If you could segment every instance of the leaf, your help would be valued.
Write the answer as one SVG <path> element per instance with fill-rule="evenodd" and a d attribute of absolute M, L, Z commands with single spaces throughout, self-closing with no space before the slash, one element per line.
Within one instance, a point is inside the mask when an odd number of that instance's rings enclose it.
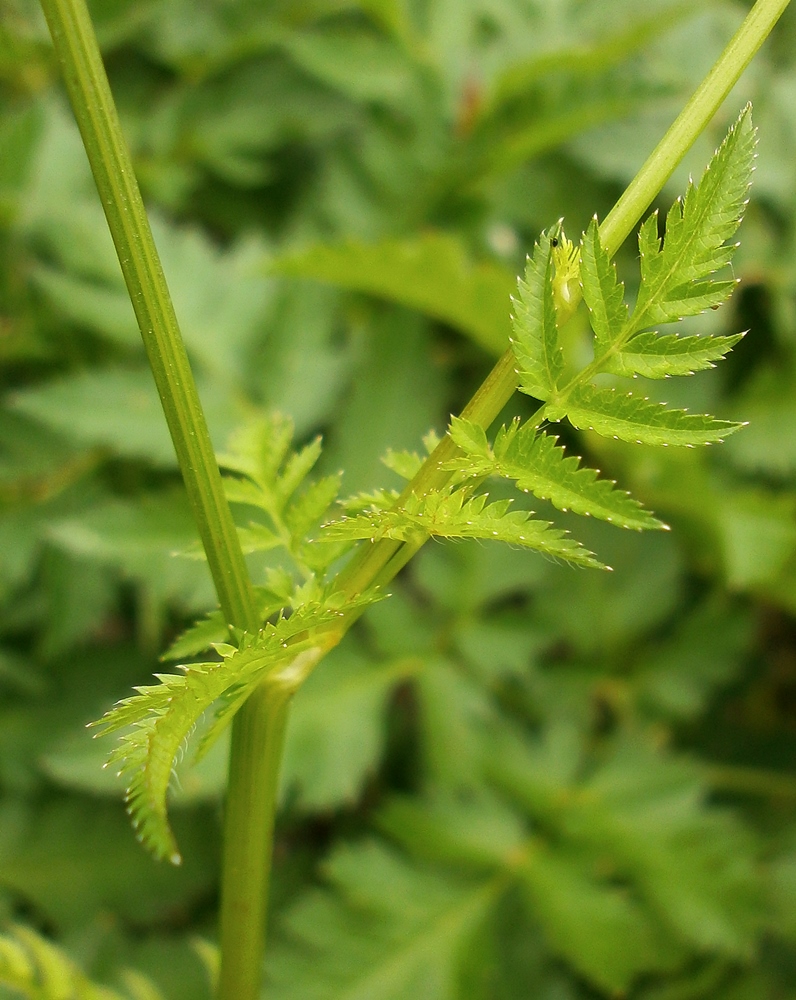
<path fill-rule="evenodd" d="M 370 1000 L 450 1000 L 457 995 L 461 961 L 469 942 L 490 913 L 503 891 L 500 879 L 459 879 L 413 864 L 380 844 L 368 842 L 337 849 L 327 867 L 331 888 L 308 892 L 286 915 L 287 941 L 280 948 L 274 947 L 268 969 L 266 991 L 275 1000 Z"/>
<path fill-rule="evenodd" d="M 22 927 L 13 927 L 10 932 L 0 936 L 0 985 L 13 990 L 32 1000 L 62 1000 L 67 997 L 71 1000 L 124 1000 L 120 994 L 89 981 L 65 952 L 30 929 Z"/>
<path fill-rule="evenodd" d="M 583 865 L 589 857 L 607 867 L 615 880 L 626 882 L 636 897 L 674 939 L 694 948 L 738 958 L 750 955 L 761 916 L 760 886 L 754 875 L 755 858 L 751 838 L 731 815 L 705 805 L 698 770 L 686 761 L 674 760 L 631 741 L 620 742 L 613 753 L 584 780 L 551 781 L 549 760 L 538 749 L 514 740 L 505 744 L 495 743 L 489 768 L 499 786 L 551 832 L 551 842 L 565 847 Z"/>
<path fill-rule="evenodd" d="M 332 539 L 391 538 L 400 540 L 421 539 L 425 535 L 456 538 L 475 538 L 490 539 L 533 549 L 552 557 L 594 568 L 606 568 L 587 550 L 561 530 L 551 527 L 549 522 L 532 519 L 531 512 L 520 510 L 509 511 L 510 500 L 502 500 L 486 505 L 487 496 L 483 494 L 467 500 L 463 491 L 430 493 L 421 498 L 413 496 L 408 498 L 403 508 L 376 513 L 365 512 L 330 522 L 323 526 L 326 536 Z"/>
<path fill-rule="evenodd" d="M 613 993 L 624 993 L 640 973 L 666 970 L 679 962 L 683 956 L 655 920 L 624 887 L 589 876 L 584 865 L 561 850 L 548 850 L 542 843 L 532 843 L 520 872 L 532 909 L 538 917 L 552 950 L 564 957 L 577 971 L 595 985 Z"/>
<path fill-rule="evenodd" d="M 552 502 L 559 509 L 596 517 L 635 530 L 666 527 L 628 494 L 615 488 L 615 483 L 597 478 L 597 471 L 579 467 L 580 458 L 565 455 L 564 449 L 556 444 L 557 438 L 539 432 L 530 422 L 521 426 L 518 418 L 498 432 L 493 448 L 489 449 L 484 432 L 468 421 L 453 417 L 450 433 L 454 441 L 469 457 L 455 460 L 446 466 L 476 476 L 491 474 L 514 480 L 520 489 Z"/>
<path fill-rule="evenodd" d="M 76 444 L 104 448 L 124 457 L 143 459 L 168 468 L 176 466 L 175 456 L 151 373 L 142 369 L 105 368 L 73 374 L 13 393 L 6 400 L 11 409 L 36 419 Z M 240 421 L 242 415 L 239 404 L 220 383 L 199 381 L 199 391 L 214 441 L 220 443 Z"/>
<path fill-rule="evenodd" d="M 407 450 L 396 451 L 391 448 L 381 458 L 382 463 L 402 478 L 408 481 L 414 477 L 422 466 L 423 460 L 417 452 L 411 452 Z"/>
<path fill-rule="evenodd" d="M 628 309 L 624 302 L 624 285 L 618 282 L 615 266 L 601 244 L 597 219 L 593 218 L 583 238 L 581 248 L 581 280 L 584 299 L 589 309 L 591 324 L 595 334 L 595 358 L 601 357 L 621 334 L 628 320 Z"/>
<path fill-rule="evenodd" d="M 227 694 L 230 708 L 224 715 L 224 723 L 228 721 L 251 690 L 274 668 L 296 659 L 318 643 L 307 631 L 335 622 L 341 614 L 341 609 L 308 604 L 274 624 L 267 623 L 257 636 L 246 638 L 240 648 L 221 646 L 223 661 L 192 664 L 183 668 L 183 674 L 156 674 L 159 684 L 137 687 L 137 694 L 120 702 L 97 723 L 100 734 L 123 731 L 119 745 L 107 762 L 119 764 L 122 772 L 128 778 L 127 803 L 139 838 L 156 856 L 180 864 L 181 857 L 167 820 L 166 798 L 175 757 L 187 736 L 202 715 L 216 700 Z"/>
<path fill-rule="evenodd" d="M 712 362 L 721 358 L 743 338 L 744 334 L 725 336 L 693 336 L 661 335 L 651 332 L 636 334 L 619 352 L 612 355 L 602 367 L 603 371 L 623 376 L 633 376 L 637 374 L 652 379 L 693 374 L 698 371 L 716 367 Z"/>
<path fill-rule="evenodd" d="M 298 65 L 312 75 L 356 100 L 402 105 L 411 93 L 413 82 L 411 64 L 403 57 L 399 48 L 388 39 L 371 32 L 360 30 L 327 29 L 321 31 L 297 32 L 287 36 L 284 43 L 287 50 Z"/>
<path fill-rule="evenodd" d="M 546 408 L 546 418 L 556 422 L 565 415 L 576 428 L 592 430 L 604 436 L 642 444 L 667 446 L 671 445 L 691 447 L 723 441 L 725 437 L 741 428 L 742 424 L 670 408 L 664 404 L 654 403 L 645 398 L 622 393 L 610 388 L 599 388 L 589 385 L 578 385 L 572 391 L 562 405 L 552 404 Z"/>
<path fill-rule="evenodd" d="M 351 290 L 375 295 L 418 310 L 460 329 L 487 351 L 496 354 L 505 350 L 509 335 L 507 308 L 514 282 L 509 270 L 494 264 L 470 262 L 461 241 L 450 235 L 429 233 L 409 239 L 385 241 L 371 245 L 353 241 L 337 246 L 314 246 L 300 254 L 279 259 L 271 266 L 279 273 L 319 280 Z"/>
<path fill-rule="evenodd" d="M 512 321 L 513 331 L 511 346 L 515 356 L 521 391 L 544 401 L 556 392 L 558 380 L 564 370 L 564 358 L 559 344 L 553 288 L 553 264 L 551 242 L 555 232 L 542 233 L 532 255 L 528 257 L 524 279 L 518 280 L 518 297 L 512 299 L 514 310 Z"/>
<path fill-rule="evenodd" d="M 687 315 L 694 315 L 723 301 L 732 291 L 735 281 L 711 281 L 710 276 L 729 263 L 736 247 L 726 245 L 739 226 L 747 199 L 756 147 L 756 131 L 752 125 L 751 108 L 747 106 L 729 132 L 706 169 L 698 185 L 689 184 L 684 199 L 676 201 L 667 214 L 665 237 L 662 250 L 657 235 L 657 218 L 653 215 L 643 224 L 639 237 L 642 282 L 632 320 L 635 330 L 657 323 L 667 323 Z"/>
<path fill-rule="evenodd" d="M 20 800 L 7 796 L 0 811 L 0 829 L 3 839 L 0 855 L 0 880 L 12 898 L 24 899 L 65 934 L 77 933 L 89 925 L 99 911 L 112 912 L 128 926 L 140 926 L 169 919 L 169 914 L 191 906 L 193 900 L 212 890 L 216 877 L 219 842 L 217 823 L 195 810 L 175 816 L 175 827 L 186 850 L 185 864 L 178 869 L 154 863 L 130 834 L 129 824 L 118 801 L 101 802 L 94 795 L 74 793 L 68 796 L 61 792 L 40 803 L 29 802 L 22 809 Z M 80 872 L 80 878 L 64 879 L 66 871 Z"/>
<path fill-rule="evenodd" d="M 136 500 L 114 499 L 96 504 L 73 516 L 55 519 L 48 525 L 47 536 L 53 545 L 80 559 L 113 567 L 125 578 L 141 582 L 162 600 L 175 600 L 184 607 L 198 612 L 215 603 L 212 582 L 206 567 L 180 557 L 181 553 L 198 543 L 194 520 L 185 495 L 180 489 L 149 494 L 140 492 Z"/>

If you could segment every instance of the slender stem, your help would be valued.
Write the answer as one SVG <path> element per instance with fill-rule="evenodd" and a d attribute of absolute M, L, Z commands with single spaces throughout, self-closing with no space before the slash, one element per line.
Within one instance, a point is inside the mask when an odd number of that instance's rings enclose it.
<path fill-rule="evenodd" d="M 41 0 L 138 321 L 222 608 L 230 624 L 251 629 L 258 627 L 255 599 L 223 489 L 197 393 L 84 0 Z M 253 695 L 235 718 L 226 821 L 221 920 L 222 960 L 219 1000 L 254 1000 L 258 994 L 278 776 L 289 702 L 295 684 L 264 686 Z M 786 7 L 788 0 L 759 0 L 709 75 L 600 228 L 603 241 L 611 254 L 617 250 L 729 92 Z M 422 544 L 422 540 L 404 545 L 387 540 L 364 547 L 339 578 L 341 589 L 352 596 L 376 582 L 387 583 Z M 507 351 L 462 414 L 485 428 L 493 421 L 517 387 L 513 356 Z M 441 465 L 456 452 L 448 437 L 428 459 L 403 494 L 421 495 L 447 480 Z"/>
<path fill-rule="evenodd" d="M 221 962 L 217 995 L 222 1000 L 252 1000 L 259 995 L 272 855 L 275 808 L 291 691 L 264 684 L 252 694 L 237 715 L 233 726 L 226 806 L 220 929 Z"/>
<path fill-rule="evenodd" d="M 93 30 L 84 0 L 41 0 L 43 8 L 128 289 L 222 609 L 229 624 L 252 631 L 259 627 L 256 601 L 222 483 L 201 405 Z M 221 934 L 221 997 L 225 1000 L 253 1000 L 259 993 L 276 790 L 290 695 L 269 685 L 251 697 L 234 719 L 229 789 L 227 795 L 222 883 Z"/>
<path fill-rule="evenodd" d="M 732 89 L 788 5 L 789 0 L 758 0 L 706 77 L 656 148 L 649 157 L 600 227 L 601 240 L 610 255 L 615 254 L 662 188 L 695 140 L 701 134 Z"/>
<path fill-rule="evenodd" d="M 85 0 L 40 0 L 49 28 L 143 339 L 185 484 L 223 612 L 230 624 L 249 629 L 259 627 L 254 594 L 228 504 L 226 500 L 202 408 L 112 96 Z"/>
<path fill-rule="evenodd" d="M 788 5 L 789 0 L 758 0 L 683 110 L 600 226 L 600 236 L 604 246 L 612 257 L 632 231 L 687 152 L 718 110 Z M 401 546 L 412 545 L 414 553 L 421 545 L 384 539 L 364 546 L 341 573 L 338 581 L 342 590 L 352 597 L 378 581 L 382 585 L 392 578 L 384 570 L 388 564 L 397 570 L 409 560 L 396 558 Z M 460 415 L 485 428 L 489 426 L 509 400 L 518 386 L 513 354 L 510 349 L 500 359 Z M 431 489 L 441 487 L 448 479 L 440 466 L 459 451 L 447 435 L 427 459 L 403 492 L 400 502 L 410 495 L 421 496 Z"/>

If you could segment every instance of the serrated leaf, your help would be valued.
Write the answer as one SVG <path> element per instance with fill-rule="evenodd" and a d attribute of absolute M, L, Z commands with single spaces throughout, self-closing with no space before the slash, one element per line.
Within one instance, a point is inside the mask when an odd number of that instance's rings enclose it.
<path fill-rule="evenodd" d="M 384 465 L 406 480 L 411 480 L 419 470 L 424 460 L 415 452 L 411 452 L 407 450 L 396 451 L 391 448 L 382 456 L 381 460 Z"/>
<path fill-rule="evenodd" d="M 223 467 L 243 474 L 264 489 L 270 489 L 289 450 L 293 435 L 293 424 L 291 418 L 275 413 L 261 416 L 238 427 L 230 435 L 226 452 L 218 455 L 219 464 Z"/>
<path fill-rule="evenodd" d="M 211 648 L 212 644 L 225 641 L 229 638 L 229 629 L 220 610 L 215 610 L 192 625 L 179 635 L 161 656 L 161 660 L 167 661 L 183 659 L 197 655 Z"/>
<path fill-rule="evenodd" d="M 549 522 L 533 519 L 530 512 L 522 510 L 509 511 L 510 500 L 502 500 L 486 505 L 487 496 L 483 494 L 468 500 L 464 491 L 430 493 L 423 497 L 410 497 L 403 508 L 374 513 L 365 512 L 328 523 L 324 528 L 327 537 L 334 539 L 391 538 L 399 540 L 420 539 L 425 535 L 444 537 L 490 539 L 533 549 L 546 555 L 593 568 L 607 568 L 564 531 L 553 527 Z"/>
<path fill-rule="evenodd" d="M 342 287 L 383 297 L 426 313 L 463 331 L 490 353 L 499 353 L 505 349 L 509 334 L 506 310 L 515 281 L 508 270 L 494 264 L 474 263 L 468 259 L 463 244 L 454 236 L 438 234 L 425 234 L 410 239 L 385 241 L 370 245 L 353 241 L 334 247 L 316 245 L 300 255 L 284 258 L 273 265 L 280 273 L 312 278 Z"/>
<path fill-rule="evenodd" d="M 458 447 L 467 454 L 475 457 L 487 459 L 491 458 L 491 451 L 484 428 L 466 419 L 454 416 L 451 420 L 449 431 L 451 437 Z"/>
<path fill-rule="evenodd" d="M 601 368 L 605 371 L 622 376 L 640 375 L 647 378 L 657 379 L 672 376 L 683 376 L 714 367 L 713 362 L 723 357 L 743 338 L 744 334 L 725 336 L 689 336 L 681 337 L 674 334 L 662 335 L 652 332 L 645 332 L 636 335 Z"/>
<path fill-rule="evenodd" d="M 291 533 L 295 545 L 299 544 L 324 516 L 337 497 L 342 479 L 341 474 L 335 474 L 323 478 L 310 485 L 285 511 L 285 523 Z"/>
<path fill-rule="evenodd" d="M 670 445 L 692 447 L 720 441 L 740 428 L 742 424 L 670 408 L 663 404 L 651 402 L 647 399 L 619 392 L 613 389 L 585 385 L 575 387 L 563 405 L 547 407 L 547 419 L 558 421 L 565 415 L 576 428 L 592 430 L 604 436 L 642 444 L 666 446 Z"/>
<path fill-rule="evenodd" d="M 589 309 L 592 328 L 595 335 L 595 357 L 600 357 L 621 334 L 628 319 L 628 309 L 624 301 L 624 285 L 618 282 L 615 266 L 602 246 L 596 218 L 591 221 L 582 241 L 580 273 L 584 299 Z"/>
<path fill-rule="evenodd" d="M 286 503 L 314 467 L 321 453 L 321 437 L 317 437 L 299 451 L 292 454 L 288 459 L 283 470 L 276 480 L 276 494 L 281 507 Z"/>
<path fill-rule="evenodd" d="M 486 443 L 486 456 L 482 451 L 482 442 L 473 425 L 468 436 L 462 431 L 469 422 L 458 420 L 451 432 L 460 448 L 468 453 L 468 458 L 451 461 L 446 467 L 476 476 L 491 474 L 516 481 L 520 489 L 552 502 L 558 509 L 596 517 L 635 530 L 666 527 L 626 492 L 617 489 L 611 481 L 597 479 L 598 472 L 587 467 L 580 467 L 580 458 L 566 455 L 564 449 L 556 444 L 557 439 L 541 432 L 531 423 L 521 424 L 516 417 L 511 424 L 500 429 L 492 449 Z M 467 452 L 471 442 L 479 450 Z M 486 435 L 481 431 L 485 443 Z"/>
<path fill-rule="evenodd" d="M 519 280 L 517 297 L 512 299 L 513 307 L 511 346 L 515 356 L 521 391 L 545 401 L 555 392 L 558 380 L 564 370 L 564 357 L 559 344 L 553 286 L 552 233 L 543 233 L 527 261 L 524 279 Z"/>
<path fill-rule="evenodd" d="M 124 731 L 119 745 L 107 762 L 117 764 L 128 779 L 127 804 L 140 840 L 157 856 L 179 864 L 180 855 L 167 819 L 166 798 L 175 757 L 188 734 L 201 716 L 215 701 L 234 689 L 232 700 L 236 710 L 254 686 L 259 683 L 267 672 L 284 663 L 293 661 L 317 642 L 308 636 L 299 638 L 304 632 L 339 619 L 340 609 L 314 605 L 305 606 L 274 624 L 268 623 L 257 636 L 246 639 L 240 649 L 232 648 L 221 662 L 198 663 L 185 667 L 183 673 L 155 675 L 160 683 L 137 688 L 137 694 L 120 702 L 97 723 L 100 733 Z"/>
<path fill-rule="evenodd" d="M 252 554 L 258 552 L 266 552 L 278 548 L 284 544 L 284 538 L 264 524 L 252 523 L 246 527 L 238 528 L 238 535 L 242 549 L 245 554 Z"/>
<path fill-rule="evenodd" d="M 739 227 L 746 201 L 755 157 L 756 133 L 751 121 L 751 110 L 748 105 L 731 129 L 706 169 L 698 185 L 690 184 L 683 199 L 678 199 L 667 214 L 665 239 L 661 250 L 657 234 L 657 222 L 654 216 L 647 220 L 640 233 L 641 269 L 642 281 L 632 323 L 637 330 L 653 324 L 670 322 L 687 315 L 694 315 L 724 300 L 732 290 L 734 281 L 711 281 L 710 276 L 729 263 L 735 248 L 725 245 Z"/>
<path fill-rule="evenodd" d="M 339 500 L 338 503 L 344 510 L 352 512 L 367 511 L 373 512 L 387 510 L 393 507 L 400 496 L 396 490 L 381 489 L 368 492 L 361 492 Z"/>

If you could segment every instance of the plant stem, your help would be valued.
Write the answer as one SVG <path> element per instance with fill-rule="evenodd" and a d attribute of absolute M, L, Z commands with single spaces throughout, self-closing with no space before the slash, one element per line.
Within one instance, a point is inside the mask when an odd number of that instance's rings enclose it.
<path fill-rule="evenodd" d="M 791 0 L 758 0 L 683 110 L 600 226 L 601 242 L 612 257 L 641 219 L 687 152 L 718 110 L 788 5 Z M 355 596 L 377 581 L 383 586 L 409 560 L 398 558 L 399 550 L 412 545 L 412 555 L 423 543 L 405 543 L 384 539 L 363 547 L 339 576 L 340 587 L 349 596 Z M 513 354 L 510 349 L 500 359 L 460 415 L 487 429 L 518 388 Z M 430 490 L 444 486 L 450 477 L 440 467 L 459 451 L 447 435 L 403 491 L 399 503 L 409 495 L 422 496 Z M 388 563 L 395 572 L 385 573 Z"/>
<path fill-rule="evenodd" d="M 251 631 L 259 627 L 255 598 L 222 484 L 193 378 L 84 0 L 41 0 L 141 332 L 221 605 L 228 623 Z M 258 997 L 278 779 L 289 701 L 297 683 L 266 685 L 252 695 L 234 719 L 222 881 L 220 1000 L 254 1000 Z M 602 225 L 600 234 L 610 254 L 615 253 L 733 86 L 786 7 L 789 0 L 758 0 L 720 59 Z M 352 597 L 376 582 L 386 584 L 422 545 L 422 540 L 406 544 L 385 540 L 363 547 L 338 578 L 341 590 Z M 517 389 L 512 352 L 505 353 L 461 415 L 487 428 Z M 403 493 L 421 495 L 448 482 L 441 466 L 457 449 L 447 437 L 427 460 Z"/>
<path fill-rule="evenodd" d="M 274 817 L 291 691 L 264 685 L 251 695 L 236 716 L 233 724 L 226 806 L 220 929 L 221 962 L 217 995 L 222 1000 L 252 1000 L 259 995 L 262 973 L 262 961 L 273 846 Z"/>
<path fill-rule="evenodd" d="M 256 629 L 259 625 L 254 594 L 220 476 L 198 394 L 112 96 L 85 0 L 41 0 L 60 65 L 143 339 L 190 502 L 226 621 L 241 628 Z"/>
<path fill-rule="evenodd" d="M 41 0 L 44 11 L 139 326 L 220 603 L 228 624 L 254 632 L 260 624 L 253 590 L 222 483 L 196 387 L 122 131 L 88 11 L 83 0 Z M 254 1000 L 259 992 L 277 781 L 291 690 L 268 686 L 249 699 L 234 719 L 229 788 L 227 797 L 222 882 L 221 945 L 221 1000 Z"/>

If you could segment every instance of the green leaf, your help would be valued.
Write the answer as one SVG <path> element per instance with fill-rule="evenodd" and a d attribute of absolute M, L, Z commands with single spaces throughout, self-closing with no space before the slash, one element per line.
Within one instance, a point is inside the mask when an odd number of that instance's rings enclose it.
<path fill-rule="evenodd" d="M 601 244 L 597 219 L 593 218 L 582 240 L 580 257 L 581 265 L 580 273 L 584 299 L 589 309 L 591 323 L 595 336 L 595 358 L 601 357 L 621 334 L 628 320 L 628 310 L 624 300 L 624 285 L 618 282 L 615 266 Z"/>
<path fill-rule="evenodd" d="M 654 379 L 675 376 L 690 375 L 702 370 L 715 367 L 713 362 L 723 357 L 743 338 L 744 334 L 725 336 L 689 336 L 681 337 L 673 334 L 663 335 L 651 332 L 636 334 L 619 352 L 613 354 L 601 368 L 604 371 L 623 376 L 641 376 Z"/>
<path fill-rule="evenodd" d="M 6 401 L 12 409 L 34 418 L 78 444 L 103 448 L 121 456 L 148 460 L 157 465 L 171 467 L 176 466 L 176 459 L 151 373 L 142 369 L 105 368 L 91 371 L 80 372 L 11 394 Z M 220 444 L 240 421 L 242 414 L 239 404 L 221 384 L 199 381 L 199 391 L 214 441 Z"/>
<path fill-rule="evenodd" d="M 473 538 L 490 539 L 533 549 L 552 557 L 594 568 L 607 568 L 564 531 L 552 527 L 549 522 L 532 519 L 531 512 L 520 510 L 509 511 L 511 500 L 500 500 L 487 505 L 486 493 L 467 500 L 464 491 L 430 493 L 423 497 L 410 496 L 402 509 L 393 509 L 377 513 L 364 512 L 352 517 L 343 517 L 324 526 L 326 536 L 333 539 L 392 538 L 400 540 L 420 539 L 425 535 L 455 538 Z"/>
<path fill-rule="evenodd" d="M 654 918 L 624 886 L 617 886 L 589 875 L 580 861 L 560 850 L 548 850 L 544 844 L 535 842 L 526 851 L 527 860 L 520 870 L 532 911 L 537 915 L 552 950 L 564 957 L 573 968 L 595 985 L 612 993 L 624 993 L 640 974 L 669 969 L 682 959 L 681 953 Z"/>
<path fill-rule="evenodd" d="M 499 899 L 503 889 L 500 879 L 465 880 L 447 877 L 427 868 L 414 865 L 383 846 L 372 842 L 337 849 L 326 869 L 333 887 L 309 892 L 286 915 L 287 942 L 280 948 L 274 947 L 268 967 L 266 990 L 274 1000 L 370 1000 L 448 1000 L 459 995 L 460 965 L 468 945 Z"/>
<path fill-rule="evenodd" d="M 738 228 L 746 204 L 755 155 L 756 131 L 752 125 L 751 110 L 748 105 L 729 132 L 706 169 L 698 185 L 690 183 L 683 199 L 678 199 L 667 214 L 665 237 L 662 250 L 657 234 L 657 219 L 654 214 L 643 225 L 639 235 L 642 281 L 632 323 L 637 330 L 656 323 L 667 323 L 687 315 L 694 315 L 725 300 L 735 285 L 735 281 L 711 281 L 710 276 L 729 263 L 736 247 L 725 245 Z"/>
<path fill-rule="evenodd" d="M 518 296 L 512 299 L 514 310 L 511 346 L 515 356 L 521 391 L 544 401 L 555 393 L 558 381 L 564 369 L 564 357 L 559 344 L 553 288 L 553 265 L 551 241 L 558 229 L 549 233 L 542 233 L 532 255 L 528 257 L 524 279 L 518 281 Z"/>
<path fill-rule="evenodd" d="M 6 987 L 32 1000 L 59 1000 L 68 996 L 72 1000 L 125 1000 L 117 992 L 90 982 L 63 951 L 28 928 L 14 927 L 11 932 L 0 936 L 0 986 Z"/>
<path fill-rule="evenodd" d="M 226 724 L 245 698 L 268 672 L 285 663 L 294 661 L 315 643 L 308 631 L 337 620 L 341 613 L 340 609 L 309 603 L 275 624 L 268 623 L 256 637 L 244 637 L 241 647 L 219 647 L 223 661 L 187 665 L 181 674 L 158 674 L 159 685 L 137 687 L 137 694 L 120 702 L 96 724 L 102 734 L 123 731 L 119 747 L 113 751 L 108 763 L 117 763 L 129 781 L 127 796 L 128 807 L 140 840 L 158 857 L 180 864 L 181 858 L 167 819 L 166 798 L 175 758 L 183 742 L 202 715 L 214 702 L 226 694 L 228 707 L 223 720 Z M 205 739 L 205 747 L 221 729 L 214 727 L 211 737 Z"/>
<path fill-rule="evenodd" d="M 199 611 L 215 603 L 212 584 L 207 567 L 179 556 L 197 543 L 197 531 L 185 494 L 179 489 L 150 494 L 140 493 L 136 500 L 111 500 L 89 507 L 78 515 L 53 520 L 49 525 L 47 534 L 52 543 L 78 558 L 113 567 L 125 577 L 145 584 L 155 596 L 165 599 L 175 599 L 184 607 Z"/>
<path fill-rule="evenodd" d="M 579 466 L 580 459 L 574 456 L 567 457 L 555 438 L 539 432 L 531 422 L 521 425 L 518 418 L 498 432 L 493 448 L 489 448 L 484 431 L 467 421 L 454 417 L 451 426 L 451 436 L 468 457 L 452 461 L 447 467 L 478 477 L 489 474 L 515 480 L 520 489 L 552 502 L 559 509 L 596 517 L 635 530 L 666 527 L 628 494 L 615 488 L 615 483 L 597 478 L 597 471 Z"/>
<path fill-rule="evenodd" d="M 286 36 L 283 44 L 297 64 L 304 70 L 355 100 L 402 105 L 410 94 L 413 83 L 412 67 L 395 44 L 389 40 L 370 31 L 328 28 L 321 31 L 296 32 Z"/>
<path fill-rule="evenodd" d="M 495 744 L 489 768 L 499 786 L 550 832 L 551 845 L 567 850 L 580 866 L 599 861 L 609 867 L 614 879 L 626 883 L 649 915 L 666 928 L 666 935 L 693 948 L 739 958 L 750 955 L 761 917 L 760 886 L 754 875 L 754 846 L 746 830 L 729 814 L 706 806 L 697 768 L 685 761 L 674 760 L 637 743 L 623 740 L 599 767 L 581 781 L 572 776 L 565 783 L 550 774 L 550 759 L 541 749 L 515 740 Z"/>
<path fill-rule="evenodd" d="M 742 424 L 671 408 L 628 393 L 621 393 L 614 389 L 580 385 L 573 389 L 564 403 L 547 406 L 545 416 L 552 421 L 558 421 L 565 415 L 576 428 L 592 430 L 604 436 L 642 444 L 667 446 L 671 445 L 691 447 L 723 441 L 725 437 L 741 428 Z"/>
<path fill-rule="evenodd" d="M 316 245 L 301 254 L 277 260 L 273 266 L 279 273 L 316 279 L 348 289 L 378 296 L 418 310 L 460 329 L 487 351 L 497 354 L 505 349 L 509 334 L 507 310 L 514 281 L 509 271 L 495 264 L 470 262 L 461 242 L 454 236 L 430 233 L 403 240 L 392 240 L 370 245 L 352 241 L 336 247 Z"/>

